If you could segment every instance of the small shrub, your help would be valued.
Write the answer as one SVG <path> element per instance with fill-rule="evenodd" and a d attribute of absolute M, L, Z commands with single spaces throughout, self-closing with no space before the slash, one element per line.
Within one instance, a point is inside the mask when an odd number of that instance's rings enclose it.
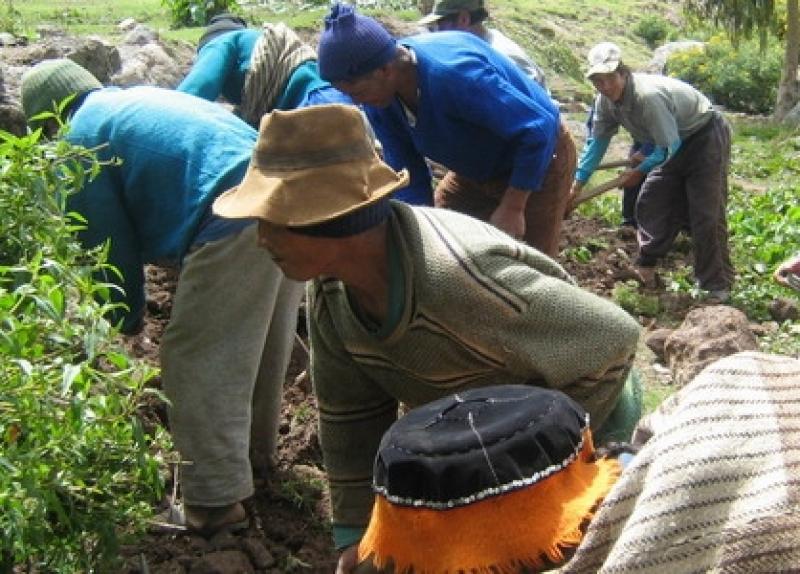
<path fill-rule="evenodd" d="M 225 12 L 233 12 L 238 6 L 237 0 L 162 0 L 162 4 L 169 9 L 172 26 L 175 28 L 193 26 L 204 26 L 212 16 Z"/>
<path fill-rule="evenodd" d="M 10 0 L 6 0 L 4 7 L 0 12 L 0 32 L 9 33 L 16 36 L 21 30 L 21 13 L 15 9 L 13 2 Z"/>
<path fill-rule="evenodd" d="M 628 281 L 623 283 L 617 283 L 612 291 L 612 298 L 618 305 L 627 311 L 632 314 L 653 317 L 657 316 L 661 310 L 661 306 L 658 296 L 652 295 L 646 295 L 639 292 L 638 285 L 635 281 Z"/>
<path fill-rule="evenodd" d="M 781 71 L 781 58 L 780 49 L 774 45 L 762 54 L 756 41 L 744 42 L 736 50 L 726 38 L 717 36 L 711 39 L 704 48 L 677 52 L 670 57 L 667 63 L 668 75 L 679 78 L 693 85 L 711 98 L 713 102 L 734 111 L 767 114 L 773 109 L 777 94 L 777 88 Z"/>
<path fill-rule="evenodd" d="M 556 72 L 570 77 L 576 79 L 581 79 L 583 76 L 583 61 L 577 56 L 575 52 L 566 45 L 556 42 L 550 42 L 545 53 L 546 63 L 549 68 Z"/>
<path fill-rule="evenodd" d="M 646 17 L 635 26 L 633 32 L 645 41 L 649 48 L 653 49 L 665 41 L 670 33 L 671 27 L 665 19 L 659 16 L 652 15 Z"/>
<path fill-rule="evenodd" d="M 91 150 L 74 147 L 63 141 L 41 143 L 39 131 L 21 139 L 0 131 L 0 231 L 0 572 L 111 572 L 122 539 L 143 527 L 162 488 L 156 444 L 167 445 L 163 430 L 157 430 L 156 438 L 145 433 L 136 412 L 145 399 L 145 382 L 154 375 L 152 368 L 129 358 L 115 343 L 115 331 L 103 317 L 109 306 L 103 301 L 109 287 L 94 280 L 104 265 L 105 249 L 85 251 L 73 236 L 82 224 L 79 217 L 65 212 L 65 200 L 101 169 Z"/>

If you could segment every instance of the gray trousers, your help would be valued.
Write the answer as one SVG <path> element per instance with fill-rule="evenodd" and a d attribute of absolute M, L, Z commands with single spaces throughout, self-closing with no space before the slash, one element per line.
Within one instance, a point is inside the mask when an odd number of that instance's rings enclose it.
<path fill-rule="evenodd" d="M 692 239 L 694 255 L 694 274 L 701 288 L 708 290 L 728 290 L 733 282 L 734 272 L 729 253 L 726 213 L 728 193 L 728 175 L 730 160 L 731 134 L 729 125 L 721 115 L 716 114 L 707 124 L 684 142 L 676 155 L 649 173 L 642 187 L 636 206 L 636 218 L 638 223 L 639 257 L 638 263 L 643 266 L 652 266 L 669 251 L 679 231 L 688 224 Z"/>
<path fill-rule="evenodd" d="M 253 495 L 253 483 L 250 456 L 251 444 L 260 457 L 269 458 L 275 452 L 283 383 L 292 348 L 303 284 L 286 279 L 265 250 L 257 246 L 257 225 L 253 224 L 236 234 L 203 245 L 185 258 L 174 300 L 172 315 L 161 344 L 162 379 L 165 392 L 171 403 L 169 414 L 170 429 L 177 449 L 186 463 L 181 470 L 181 486 L 185 504 L 201 506 L 225 506 Z"/>

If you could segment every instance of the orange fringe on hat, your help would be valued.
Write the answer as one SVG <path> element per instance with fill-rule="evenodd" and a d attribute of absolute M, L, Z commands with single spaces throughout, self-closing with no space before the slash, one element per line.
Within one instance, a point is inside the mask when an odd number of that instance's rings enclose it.
<path fill-rule="evenodd" d="M 465 572 L 480 574 L 518 574 L 523 567 L 536 569 L 544 566 L 544 556 L 557 565 L 564 560 L 563 549 L 579 545 L 582 538 L 581 524 L 588 519 L 619 477 L 621 469 L 618 460 L 606 459 L 592 462 L 593 452 L 590 430 L 584 431 L 584 446 L 574 461 L 565 468 L 532 485 L 455 509 L 441 510 L 394 505 L 379 494 L 376 498 L 370 523 L 358 549 L 359 562 L 370 559 L 379 571 L 393 563 L 395 574 L 439 574 Z"/>

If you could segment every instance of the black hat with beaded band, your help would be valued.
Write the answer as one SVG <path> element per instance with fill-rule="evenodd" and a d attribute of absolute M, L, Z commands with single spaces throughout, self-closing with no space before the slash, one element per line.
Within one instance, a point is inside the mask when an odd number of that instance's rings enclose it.
<path fill-rule="evenodd" d="M 382 440 L 374 467 L 375 500 L 369 526 L 358 548 L 359 571 L 434 574 L 462 572 L 500 574 L 533 571 L 565 561 L 565 552 L 579 544 L 586 523 L 619 476 L 620 466 L 616 460 L 596 459 L 587 414 L 581 406 L 559 391 L 519 385 L 505 385 L 466 390 L 412 410 L 389 428 Z"/>

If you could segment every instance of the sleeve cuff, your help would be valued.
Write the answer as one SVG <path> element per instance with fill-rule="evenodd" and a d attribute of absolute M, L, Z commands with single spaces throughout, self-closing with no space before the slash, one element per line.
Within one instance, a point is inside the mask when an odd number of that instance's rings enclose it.
<path fill-rule="evenodd" d="M 347 526 L 333 525 L 332 530 L 334 545 L 337 551 L 342 550 L 359 542 L 365 533 L 366 527 L 361 527 Z"/>

